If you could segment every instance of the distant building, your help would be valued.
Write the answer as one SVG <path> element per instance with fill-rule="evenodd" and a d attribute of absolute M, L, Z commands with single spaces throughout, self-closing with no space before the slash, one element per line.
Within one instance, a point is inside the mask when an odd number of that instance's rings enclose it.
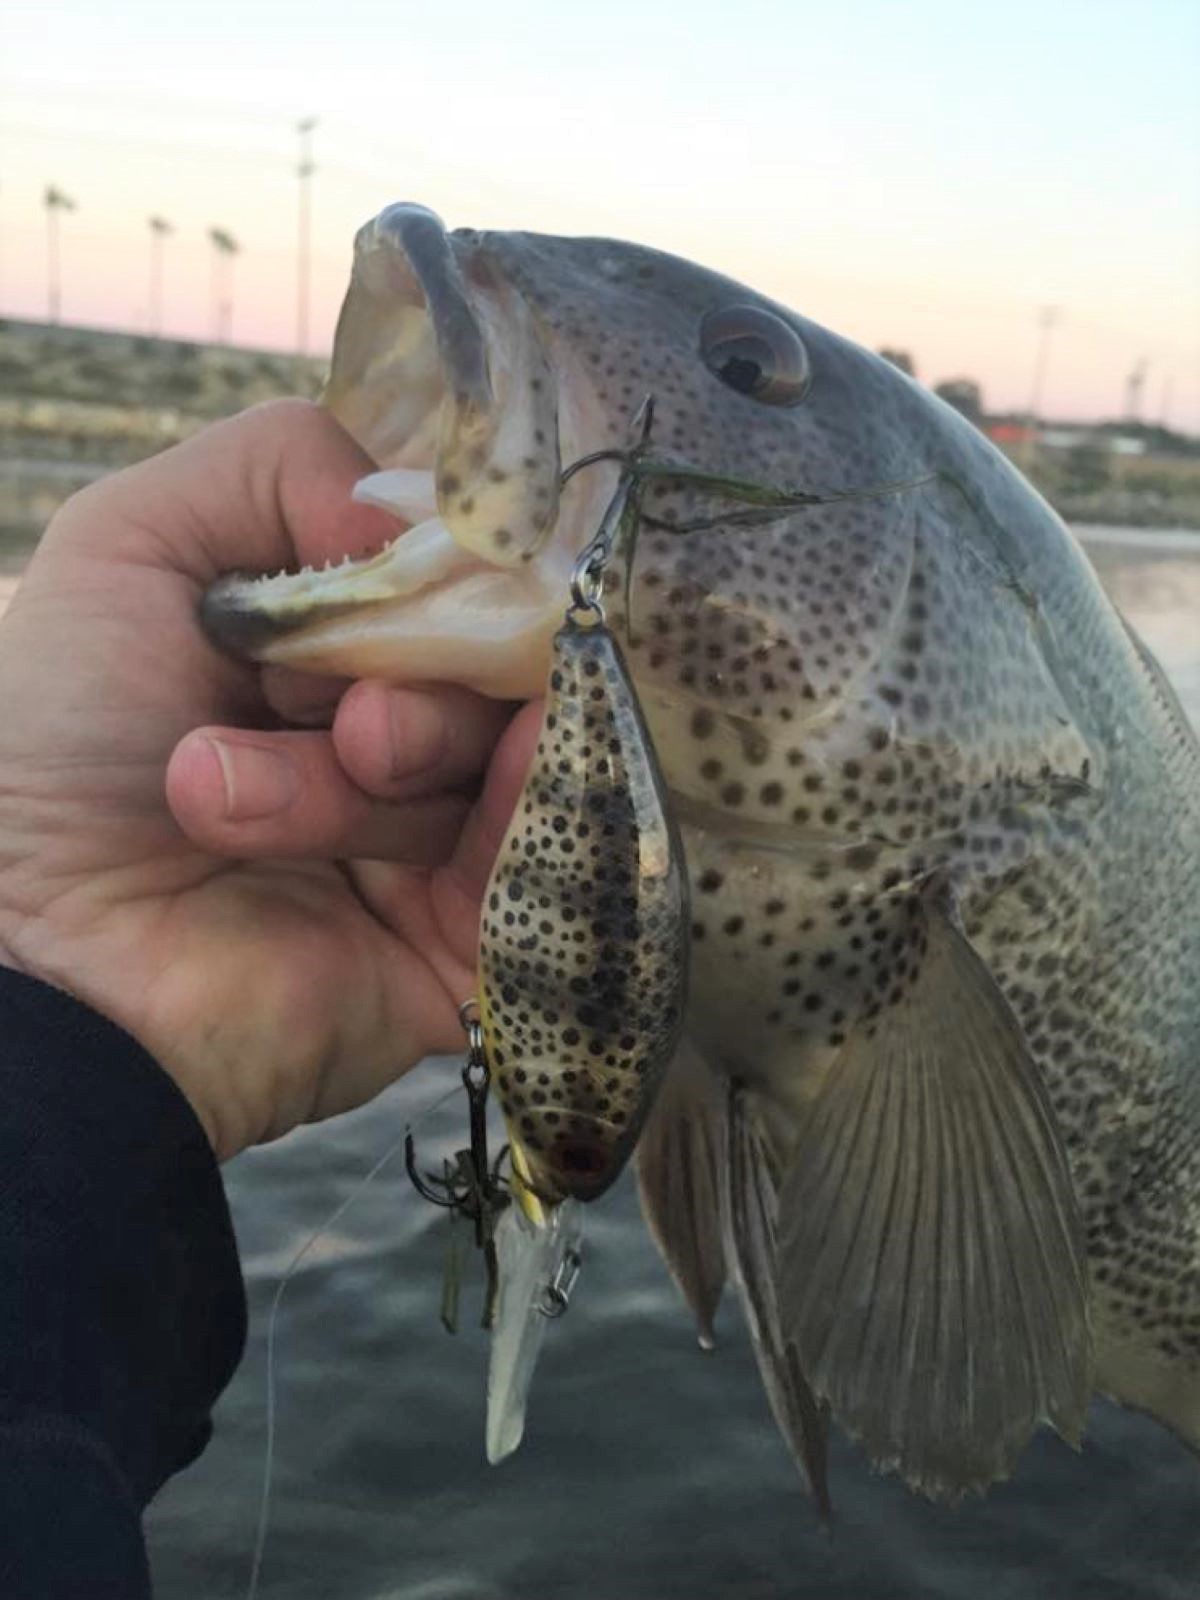
<path fill-rule="evenodd" d="M 1039 429 L 1037 441 L 1040 446 L 1053 450 L 1069 450 L 1084 445 L 1099 445 L 1102 449 L 1107 444 L 1107 440 L 1099 439 L 1093 429 L 1081 428 L 1047 426 Z"/>
<path fill-rule="evenodd" d="M 1067 452 L 1087 447 L 1112 455 L 1132 457 L 1147 455 L 1147 439 L 1135 435 L 1112 432 L 1102 426 L 1076 425 L 1036 425 L 1009 417 L 983 419 L 982 430 L 991 441 L 1006 449 L 1026 446 L 1032 442 L 1043 450 Z"/>
<path fill-rule="evenodd" d="M 1024 445 L 1030 442 L 1034 431 L 1029 424 L 1005 419 L 985 420 L 982 426 L 984 433 L 996 444 L 1005 447 Z"/>
<path fill-rule="evenodd" d="M 1142 456 L 1147 453 L 1147 441 L 1141 437 L 1110 432 L 1104 429 L 1084 425 L 1075 427 L 1048 426 L 1039 430 L 1037 442 L 1044 449 L 1068 451 L 1083 447 L 1090 447 L 1115 455 L 1130 457 Z"/>

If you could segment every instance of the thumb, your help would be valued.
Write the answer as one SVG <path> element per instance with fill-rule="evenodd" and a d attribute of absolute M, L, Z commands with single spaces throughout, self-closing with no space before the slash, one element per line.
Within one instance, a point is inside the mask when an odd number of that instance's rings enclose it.
<path fill-rule="evenodd" d="M 376 550 L 396 536 L 398 525 L 391 515 L 349 499 L 354 482 L 375 469 L 375 463 L 323 407 L 301 399 L 266 403 L 207 428 L 165 453 L 106 478 L 74 498 L 57 520 L 57 537 L 69 536 L 76 550 L 83 551 L 89 539 L 102 542 L 104 558 L 170 566 L 205 585 L 229 570 L 270 571 Z"/>

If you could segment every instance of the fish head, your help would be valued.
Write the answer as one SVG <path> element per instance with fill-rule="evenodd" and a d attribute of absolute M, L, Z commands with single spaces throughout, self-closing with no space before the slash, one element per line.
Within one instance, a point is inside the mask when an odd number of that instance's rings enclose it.
<path fill-rule="evenodd" d="M 440 679 L 508 700 L 543 694 L 573 571 L 613 497 L 633 417 L 648 394 L 655 403 L 636 534 L 617 549 L 604 577 L 604 608 L 636 689 L 676 817 L 685 827 L 697 925 L 707 934 L 689 1014 L 711 993 L 740 1056 L 748 1011 L 789 1038 L 821 994 L 749 955 L 749 940 L 786 900 L 789 940 L 824 938 L 823 959 L 842 942 L 851 900 L 897 891 L 959 852 L 1009 871 L 1028 816 L 1002 817 L 1041 784 L 1050 804 L 1101 778 L 1101 752 L 1081 734 L 1045 604 L 1026 581 L 1045 549 L 1078 586 L 1095 585 L 1060 523 L 971 425 L 883 359 L 713 271 L 645 247 L 602 239 L 446 229 L 423 207 L 393 206 L 360 232 L 325 401 L 378 465 L 355 492 L 396 515 L 398 535 L 379 555 L 324 572 L 224 578 L 204 598 L 201 617 L 216 641 L 256 658 L 312 671 L 410 681 Z M 779 851 L 779 866 L 754 881 L 789 875 L 787 895 L 765 888 L 759 904 L 731 910 L 727 868 L 695 840 L 752 840 Z M 754 965 L 771 989 L 727 989 Z M 828 1025 L 824 1041 L 836 1050 L 841 1028 Z"/>
<path fill-rule="evenodd" d="M 389 206 L 357 235 L 352 278 L 340 317 L 325 403 L 379 466 L 355 492 L 396 515 L 399 535 L 381 554 L 324 571 L 225 578 L 206 595 L 201 616 L 212 637 L 240 654 L 310 670 L 401 679 L 442 677 L 506 699 L 540 692 L 574 563 L 593 532 L 615 484 L 619 466 L 604 459 L 561 484 L 562 466 L 625 445 L 631 416 L 648 394 L 656 403 L 651 449 L 710 476 L 821 492 L 869 488 L 912 470 L 908 431 L 900 423 L 913 386 L 880 360 L 712 271 L 647 248 L 606 240 L 447 229 L 423 206 Z M 751 651 L 775 648 L 779 608 L 759 606 L 756 570 L 770 537 L 720 517 L 738 504 L 692 477 L 661 476 L 645 488 L 647 527 L 626 575 L 608 574 L 632 602 L 631 628 L 689 627 L 686 617 L 747 616 Z M 813 570 L 819 574 L 838 532 L 816 527 Z M 635 663 L 640 687 L 668 658 L 650 648 Z M 668 670 L 671 693 L 690 686 Z M 707 522 L 701 533 L 669 533 Z"/>

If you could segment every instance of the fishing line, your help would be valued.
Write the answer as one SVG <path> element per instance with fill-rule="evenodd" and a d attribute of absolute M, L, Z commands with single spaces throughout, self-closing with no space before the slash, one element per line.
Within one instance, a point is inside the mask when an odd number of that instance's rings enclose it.
<path fill-rule="evenodd" d="M 650 435 L 655 406 L 653 394 L 647 395 L 636 412 L 630 430 L 634 443 L 623 448 L 605 448 L 585 455 L 570 463 L 560 474 L 560 490 L 580 471 L 597 463 L 616 462 L 623 468 L 619 487 L 600 528 L 583 552 L 572 578 L 572 596 L 577 608 L 586 609 L 590 601 L 581 588 L 580 575 L 594 581 L 616 548 L 623 550 L 625 566 L 624 598 L 627 633 L 634 640 L 632 609 L 633 564 L 640 528 L 671 534 L 687 534 L 728 527 L 756 527 L 770 524 L 798 510 L 846 502 L 890 498 L 934 483 L 943 475 L 930 470 L 911 477 L 854 488 L 807 490 L 787 488 L 709 471 L 684 460 L 650 453 Z M 656 517 L 640 508 L 640 491 L 643 480 L 658 479 L 708 491 L 713 497 L 741 504 L 743 509 L 722 511 L 686 520 Z"/>
<path fill-rule="evenodd" d="M 275 1346 L 278 1314 L 284 1292 L 306 1256 L 344 1215 L 403 1146 L 413 1130 L 461 1090 L 456 1083 L 408 1123 L 350 1192 L 321 1223 L 294 1255 L 286 1268 L 274 1294 L 268 1318 L 266 1345 L 266 1435 L 263 1477 L 251 1570 L 245 1600 L 257 1600 L 269 1521 L 275 1448 L 276 1420 Z"/>

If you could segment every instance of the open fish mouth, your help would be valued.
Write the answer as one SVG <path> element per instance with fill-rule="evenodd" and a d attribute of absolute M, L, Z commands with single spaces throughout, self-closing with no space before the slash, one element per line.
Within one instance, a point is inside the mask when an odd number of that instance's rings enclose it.
<path fill-rule="evenodd" d="M 589 474 L 560 491 L 561 459 L 587 447 L 587 388 L 560 351 L 555 362 L 531 305 L 488 256 L 485 237 L 467 230 L 450 235 L 432 211 L 397 203 L 359 230 L 351 282 L 340 316 L 324 403 L 379 466 L 355 486 L 354 497 L 393 514 L 401 527 L 396 539 L 377 555 L 320 570 L 224 578 L 203 597 L 200 620 L 220 646 L 257 660 L 345 674 L 454 681 L 501 698 L 539 693 L 553 633 L 561 617 L 573 560 L 608 483 L 605 473 Z"/>

